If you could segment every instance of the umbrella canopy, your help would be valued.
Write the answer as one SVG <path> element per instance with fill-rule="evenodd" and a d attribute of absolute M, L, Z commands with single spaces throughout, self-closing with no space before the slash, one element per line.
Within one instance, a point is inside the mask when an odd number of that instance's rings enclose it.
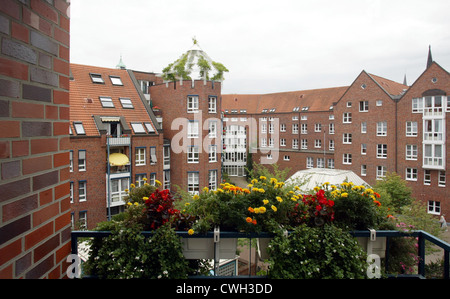
<path fill-rule="evenodd" d="M 127 164 L 129 164 L 129 158 L 125 155 L 121 153 L 114 153 L 109 156 L 109 162 L 111 166 L 123 166 Z"/>

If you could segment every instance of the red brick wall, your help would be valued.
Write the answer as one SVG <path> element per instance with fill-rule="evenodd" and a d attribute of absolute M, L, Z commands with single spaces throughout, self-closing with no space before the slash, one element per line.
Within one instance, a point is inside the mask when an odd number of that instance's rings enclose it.
<path fill-rule="evenodd" d="M 0 174 L 0 278 L 59 278 L 65 276 L 67 265 L 65 260 L 70 251 L 70 205 L 69 201 L 68 156 L 64 141 L 68 136 L 69 102 L 69 27 L 68 4 L 63 0 L 56 0 L 50 4 L 46 1 L 40 0 L 21 1 L 15 0 L 3 0 L 0 6 L 0 128 Z"/>
<path fill-rule="evenodd" d="M 202 111 L 200 127 L 201 132 L 200 137 L 194 142 L 201 142 L 208 139 L 208 131 L 207 126 L 208 118 L 213 118 L 220 119 L 221 105 L 221 82 L 215 82 L 207 81 L 205 86 L 204 81 L 195 81 L 195 85 L 193 89 L 190 81 L 184 81 L 181 86 L 179 81 L 166 84 L 155 85 L 150 87 L 151 98 L 154 106 L 158 106 L 162 112 L 164 137 L 172 140 L 183 128 L 171 130 L 172 122 L 177 118 L 183 118 L 193 120 L 195 116 L 200 118 L 200 113 L 187 113 L 187 95 L 199 95 L 199 110 Z M 171 183 L 172 187 L 178 186 L 187 191 L 187 172 L 192 171 L 199 171 L 200 191 L 203 187 L 208 186 L 208 170 L 218 170 L 218 182 L 220 182 L 221 176 L 221 162 L 220 154 L 217 155 L 217 162 L 210 163 L 208 153 L 204 150 L 202 142 L 198 163 L 187 164 L 187 152 L 174 153 L 172 147 L 171 156 Z M 208 96 L 217 96 L 217 102 L 216 113 L 208 113 Z M 217 136 L 211 144 L 217 144 L 219 152 L 221 143 L 220 136 L 220 123 L 218 120 L 218 131 Z M 191 140 L 193 146 L 194 140 Z M 207 125 L 204 126 L 205 120 Z"/>

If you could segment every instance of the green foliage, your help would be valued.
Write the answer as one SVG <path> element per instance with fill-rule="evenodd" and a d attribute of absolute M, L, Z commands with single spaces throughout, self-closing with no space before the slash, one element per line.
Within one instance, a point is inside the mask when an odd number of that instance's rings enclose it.
<path fill-rule="evenodd" d="M 411 204 L 413 200 L 411 188 L 408 187 L 405 180 L 402 179 L 399 175 L 394 172 L 387 174 L 382 180 L 378 181 L 374 187 L 374 191 L 375 190 L 382 195 L 383 200 L 383 204 L 392 207 L 394 213 L 400 213 L 402 207 L 406 206 Z"/>
<path fill-rule="evenodd" d="M 182 253 L 182 246 L 181 241 L 169 224 L 164 225 L 157 229 L 152 237 L 147 239 L 141 234 L 138 227 L 130 228 L 122 227 L 119 222 L 111 222 L 109 223 L 104 223 L 99 229 L 107 228 L 113 232 L 110 236 L 100 239 L 95 239 L 91 241 L 90 257 L 84 265 L 85 271 L 91 275 L 97 275 L 101 278 L 113 279 L 118 278 L 171 278 L 175 279 L 186 278 L 190 270 L 188 264 Z"/>
<path fill-rule="evenodd" d="M 290 168 L 285 168 L 282 170 L 279 169 L 279 165 L 277 164 L 273 164 L 269 166 L 267 166 L 253 162 L 252 167 L 246 167 L 247 174 L 247 178 L 254 179 L 258 179 L 262 176 L 263 176 L 269 179 L 274 178 L 281 182 L 284 182 L 287 178 L 288 175 L 290 171 Z"/>
<path fill-rule="evenodd" d="M 290 235 L 286 237 L 279 233 L 270 243 L 268 250 L 270 256 L 269 261 L 270 265 L 269 278 L 298 279 L 303 279 L 307 278 L 316 279 L 347 279 L 354 278 L 361 279 L 366 277 L 367 262 L 366 261 L 366 255 L 355 239 L 351 235 L 339 228 L 329 224 L 319 227 L 310 227 L 304 224 L 295 228 Z"/>

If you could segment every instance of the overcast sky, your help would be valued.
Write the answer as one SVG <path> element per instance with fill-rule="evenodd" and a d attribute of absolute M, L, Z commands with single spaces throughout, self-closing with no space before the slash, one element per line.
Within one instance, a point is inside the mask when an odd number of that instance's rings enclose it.
<path fill-rule="evenodd" d="M 70 9 L 71 21 L 71 62 L 76 63 L 114 68 L 122 55 L 127 68 L 142 71 L 159 72 L 192 47 L 192 37 L 196 37 L 201 48 L 215 61 L 223 63 L 229 70 L 225 75 L 222 93 L 267 93 L 350 85 L 362 70 L 402 83 L 405 73 L 410 86 L 425 69 L 429 44 L 432 48 L 433 59 L 450 72 L 450 0 L 270 0 L 170 0 L 72 0 Z"/>

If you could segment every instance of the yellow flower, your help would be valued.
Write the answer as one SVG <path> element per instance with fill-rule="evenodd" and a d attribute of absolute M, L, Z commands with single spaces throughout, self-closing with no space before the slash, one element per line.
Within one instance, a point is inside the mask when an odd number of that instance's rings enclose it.
<path fill-rule="evenodd" d="M 194 234 L 194 230 L 193 229 L 189 229 L 188 232 L 189 235 L 193 235 Z"/>
<path fill-rule="evenodd" d="M 254 208 L 254 213 L 256 214 L 260 213 L 260 209 L 258 208 Z"/>
<path fill-rule="evenodd" d="M 156 185 L 161 186 L 162 184 L 160 181 L 155 179 L 155 181 Z"/>
<path fill-rule="evenodd" d="M 260 180 L 265 180 L 268 179 L 264 176 L 260 176 Z"/>
<path fill-rule="evenodd" d="M 130 186 L 131 188 L 135 188 L 135 184 L 132 183 Z"/>
<path fill-rule="evenodd" d="M 250 182 L 253 184 L 257 183 L 259 181 L 256 179 L 254 179 Z"/>
<path fill-rule="evenodd" d="M 135 206 L 139 206 L 139 203 L 137 202 L 134 203 Z"/>
<path fill-rule="evenodd" d="M 185 202 L 185 206 L 189 206 L 190 204 L 188 201 L 186 204 Z"/>
<path fill-rule="evenodd" d="M 298 191 L 300 191 L 300 187 L 299 186 L 295 186 L 294 189 Z"/>
<path fill-rule="evenodd" d="M 275 184 L 279 183 L 278 182 L 276 178 L 271 178 L 270 181 L 270 183 Z"/>
<path fill-rule="evenodd" d="M 209 192 L 209 188 L 208 187 L 204 187 L 203 190 L 205 192 Z"/>
<path fill-rule="evenodd" d="M 129 189 L 125 189 L 125 192 L 129 192 Z"/>
<path fill-rule="evenodd" d="M 198 200 L 199 198 L 199 197 L 196 193 L 193 197 L 194 200 Z"/>
<path fill-rule="evenodd" d="M 293 201 L 297 201 L 297 198 L 293 197 L 291 197 L 292 202 Z"/>
<path fill-rule="evenodd" d="M 329 182 L 325 182 L 321 185 L 323 186 L 327 186 L 331 184 Z"/>
<path fill-rule="evenodd" d="M 127 205 L 130 206 L 133 204 L 130 202 L 128 202 Z"/>
<path fill-rule="evenodd" d="M 263 201 L 264 205 L 268 204 L 269 202 L 269 200 L 265 199 Z"/>
<path fill-rule="evenodd" d="M 247 186 L 248 188 L 252 188 L 253 186 L 253 184 L 248 184 Z"/>
<path fill-rule="evenodd" d="M 146 181 L 147 181 L 147 178 L 144 177 L 143 180 Z"/>
<path fill-rule="evenodd" d="M 143 197 L 144 202 L 145 201 L 149 199 L 148 197 Z"/>
<path fill-rule="evenodd" d="M 272 204 L 271 209 L 275 212 L 277 212 L 277 208 L 273 205 Z"/>
<path fill-rule="evenodd" d="M 348 197 L 348 193 L 345 192 L 341 194 L 341 197 Z"/>
<path fill-rule="evenodd" d="M 278 202 L 281 202 L 279 203 L 283 202 L 283 199 L 281 197 L 277 196 L 276 198 Z"/>
<path fill-rule="evenodd" d="M 259 208 L 259 212 L 261 213 L 265 213 L 266 212 L 266 208 L 263 206 Z"/>
<path fill-rule="evenodd" d="M 314 191 L 317 192 L 321 189 L 317 186 L 315 188 L 314 186 Z"/>

